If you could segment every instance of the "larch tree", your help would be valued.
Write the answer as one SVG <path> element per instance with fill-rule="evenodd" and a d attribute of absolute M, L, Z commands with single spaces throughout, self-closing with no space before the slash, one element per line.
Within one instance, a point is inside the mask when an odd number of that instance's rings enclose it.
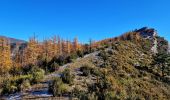
<path fill-rule="evenodd" d="M 4 74 L 9 71 L 12 65 L 11 55 L 10 44 L 8 40 L 4 38 L 0 38 L 0 74 Z"/>
<path fill-rule="evenodd" d="M 67 40 L 66 44 L 67 46 L 67 54 L 70 54 L 71 52 L 71 43 Z"/>
<path fill-rule="evenodd" d="M 77 36 L 75 39 L 74 37 L 73 46 L 73 50 L 74 52 L 78 50 L 79 50 L 79 46 Z"/>
<path fill-rule="evenodd" d="M 59 35 L 57 40 L 58 50 L 58 54 L 61 55 L 62 53 L 62 43 L 60 38 Z"/>
<path fill-rule="evenodd" d="M 66 41 L 62 40 L 62 50 L 63 54 L 67 54 L 67 45 Z"/>
<path fill-rule="evenodd" d="M 43 50 L 42 55 L 46 60 L 49 59 L 50 53 L 50 41 L 49 40 L 45 40 L 43 41 L 42 52 Z"/>
<path fill-rule="evenodd" d="M 13 58 L 13 67 L 21 67 L 22 65 L 23 55 L 22 51 L 19 50 L 19 43 L 17 43 L 16 46 L 16 50 L 15 54 Z"/>
<path fill-rule="evenodd" d="M 35 64 L 37 61 L 37 59 L 39 55 L 40 48 L 38 42 L 35 37 L 35 35 L 32 39 L 31 37 L 28 43 L 26 48 L 25 49 L 25 53 L 24 51 L 25 55 L 24 61 L 26 65 L 29 64 Z"/>
<path fill-rule="evenodd" d="M 89 41 L 89 48 L 90 54 L 92 52 L 93 44 L 93 42 L 91 38 Z"/>
<path fill-rule="evenodd" d="M 57 37 L 55 35 L 52 39 L 52 55 L 55 56 L 58 54 L 57 39 Z"/>

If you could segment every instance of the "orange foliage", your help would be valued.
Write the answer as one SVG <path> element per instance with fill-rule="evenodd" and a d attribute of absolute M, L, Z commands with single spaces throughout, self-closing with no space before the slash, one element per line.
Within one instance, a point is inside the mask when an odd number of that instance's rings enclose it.
<path fill-rule="evenodd" d="M 12 65 L 11 54 L 10 46 L 9 41 L 4 38 L 0 38 L 0 72 L 1 74 L 5 73 L 9 71 Z"/>

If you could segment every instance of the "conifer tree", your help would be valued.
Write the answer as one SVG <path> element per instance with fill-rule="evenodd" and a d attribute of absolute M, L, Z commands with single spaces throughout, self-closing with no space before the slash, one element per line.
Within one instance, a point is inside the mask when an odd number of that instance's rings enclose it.
<path fill-rule="evenodd" d="M 38 42 L 35 37 L 35 35 L 32 39 L 31 37 L 27 45 L 27 49 L 26 47 L 24 54 L 25 52 L 25 56 L 24 61 L 26 65 L 29 64 L 35 64 L 37 61 L 38 55 L 39 57 L 40 49 L 40 45 L 39 47 Z"/>
<path fill-rule="evenodd" d="M 62 43 L 60 38 L 59 35 L 57 40 L 58 42 L 58 54 L 61 55 L 62 53 Z"/>
<path fill-rule="evenodd" d="M 23 54 L 22 51 L 19 50 L 19 43 L 16 44 L 16 48 L 17 52 L 16 50 L 14 57 L 13 58 L 13 67 L 21 67 L 22 65 L 23 56 L 22 58 Z"/>
<path fill-rule="evenodd" d="M 53 56 L 56 56 L 58 54 L 57 50 L 58 52 L 57 41 L 57 37 L 55 35 L 52 39 L 52 52 Z"/>
<path fill-rule="evenodd" d="M 62 46 L 62 52 L 63 54 L 67 54 L 67 47 L 66 43 L 62 38 L 62 44 L 61 42 Z"/>
<path fill-rule="evenodd" d="M 4 38 L 0 38 L 0 74 L 4 74 L 9 71 L 12 65 L 11 55 L 10 44 L 8 40 Z"/>
<path fill-rule="evenodd" d="M 71 44 L 67 39 L 67 54 L 70 54 L 71 50 Z"/>
<path fill-rule="evenodd" d="M 78 37 L 74 38 L 73 45 L 73 50 L 75 51 L 79 50 L 78 39 L 76 38 Z"/>

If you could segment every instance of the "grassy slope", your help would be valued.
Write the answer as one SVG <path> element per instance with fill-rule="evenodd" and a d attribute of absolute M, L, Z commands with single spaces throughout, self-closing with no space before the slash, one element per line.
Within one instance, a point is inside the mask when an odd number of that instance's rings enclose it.
<path fill-rule="evenodd" d="M 79 60 L 70 65 L 71 71 L 75 74 L 76 78 L 75 78 L 73 87 L 79 87 L 80 89 L 81 90 L 88 91 L 87 87 L 89 83 L 90 84 L 96 83 L 98 78 L 102 78 L 103 77 L 92 75 L 91 75 L 87 77 L 79 75 L 78 76 L 79 71 L 75 71 L 75 69 L 80 68 L 82 65 L 87 64 L 93 68 L 99 70 L 102 74 L 104 73 L 108 81 L 110 82 L 111 86 L 107 91 L 111 91 L 112 95 L 118 96 L 117 98 L 125 99 L 129 98 L 130 99 L 138 99 L 136 98 L 145 99 L 158 99 L 160 100 L 169 99 L 170 95 L 169 90 L 170 92 L 170 84 L 168 83 L 162 82 L 161 80 L 157 80 L 156 76 L 157 77 L 161 77 L 156 75 L 149 70 L 152 70 L 152 63 L 153 59 L 151 55 L 151 52 L 145 50 L 138 44 L 128 41 L 122 41 L 120 42 L 114 43 L 110 46 L 106 48 L 100 49 L 100 53 L 104 53 L 104 55 L 91 55 L 85 58 Z"/>

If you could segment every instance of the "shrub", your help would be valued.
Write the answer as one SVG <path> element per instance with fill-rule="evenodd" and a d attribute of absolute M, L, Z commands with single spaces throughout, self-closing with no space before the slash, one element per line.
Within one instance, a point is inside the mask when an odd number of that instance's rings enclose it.
<path fill-rule="evenodd" d="M 57 59 L 56 61 L 60 66 L 64 65 L 65 60 L 65 56 L 64 55 L 60 55 Z"/>
<path fill-rule="evenodd" d="M 82 100 L 89 100 L 88 94 L 84 92 L 81 92 L 79 96 L 79 99 Z"/>
<path fill-rule="evenodd" d="M 72 96 L 74 96 L 79 97 L 81 90 L 80 92 L 80 87 L 79 86 L 75 86 L 73 90 L 72 91 Z"/>
<path fill-rule="evenodd" d="M 37 67 L 33 67 L 31 70 L 31 73 L 33 77 L 32 81 L 33 83 L 37 83 L 41 81 L 44 77 L 45 71 L 42 69 Z"/>
<path fill-rule="evenodd" d="M 75 76 L 71 75 L 70 69 L 65 69 L 63 72 L 61 77 L 63 82 L 68 84 L 72 84 L 73 82 L 74 77 Z"/>
<path fill-rule="evenodd" d="M 69 91 L 67 91 L 67 86 L 64 84 L 63 83 L 61 79 L 59 78 L 55 78 L 52 83 L 52 84 L 49 85 L 49 92 L 51 92 L 55 98 L 55 96 L 61 96 Z"/>
<path fill-rule="evenodd" d="M 83 51 L 79 50 L 78 49 L 77 54 L 79 57 L 83 57 L 84 53 L 83 55 Z"/>
<path fill-rule="evenodd" d="M 96 76 L 102 76 L 102 72 L 95 68 L 94 67 L 91 71 L 91 75 L 92 74 Z"/>
<path fill-rule="evenodd" d="M 30 88 L 31 87 L 30 82 L 29 80 L 24 80 L 20 86 L 20 90 L 22 91 L 26 91 L 25 90 Z"/>
<path fill-rule="evenodd" d="M 3 86 L 2 94 L 7 94 L 14 93 L 19 90 L 18 89 L 16 86 L 16 83 L 12 82 L 12 81 L 8 79 L 4 81 Z"/>
<path fill-rule="evenodd" d="M 23 71 L 21 67 L 17 67 L 15 66 L 11 68 L 9 72 L 10 74 L 14 76 L 16 75 L 20 75 L 24 72 Z"/>
<path fill-rule="evenodd" d="M 56 56 L 50 61 L 50 65 L 51 64 L 55 62 L 61 66 L 65 64 L 66 60 L 65 62 L 66 58 L 66 55 L 58 55 L 60 56 Z"/>
<path fill-rule="evenodd" d="M 58 70 L 59 69 L 59 65 L 55 62 L 51 64 L 50 67 L 50 72 L 53 72 Z"/>
<path fill-rule="evenodd" d="M 102 50 L 98 55 L 99 56 L 105 61 L 108 60 L 108 55 L 106 51 Z"/>
<path fill-rule="evenodd" d="M 113 55 L 114 51 L 113 53 L 113 50 L 109 50 L 107 51 L 109 55 Z"/>
<path fill-rule="evenodd" d="M 89 76 L 91 74 L 92 68 L 87 64 L 83 65 L 80 69 L 80 71 L 84 72 L 83 73 L 83 76 Z"/>
<path fill-rule="evenodd" d="M 37 60 L 39 60 L 38 63 L 38 67 L 39 65 L 41 69 L 42 68 L 47 74 L 49 72 L 50 68 L 47 67 L 51 65 L 49 65 L 50 63 L 50 59 L 47 57 L 42 57 Z"/>
<path fill-rule="evenodd" d="M 73 53 L 70 55 L 70 59 L 73 60 L 77 58 L 78 58 L 78 57 L 77 53 Z"/>
<path fill-rule="evenodd" d="M 105 97 L 104 95 L 105 100 L 114 100 L 115 98 L 115 93 L 113 92 L 109 92 L 105 93 Z"/>
<path fill-rule="evenodd" d="M 74 60 L 70 57 L 72 56 L 70 55 L 66 57 L 65 62 L 66 63 L 70 63 Z"/>
<path fill-rule="evenodd" d="M 29 87 L 30 85 L 30 80 L 32 80 L 32 76 L 30 75 L 23 75 L 21 76 L 11 77 L 7 79 L 6 78 L 2 84 L 2 94 L 8 94 L 17 92 L 23 89 L 26 89 L 28 85 Z M 26 87 L 23 87 L 24 86 Z"/>

